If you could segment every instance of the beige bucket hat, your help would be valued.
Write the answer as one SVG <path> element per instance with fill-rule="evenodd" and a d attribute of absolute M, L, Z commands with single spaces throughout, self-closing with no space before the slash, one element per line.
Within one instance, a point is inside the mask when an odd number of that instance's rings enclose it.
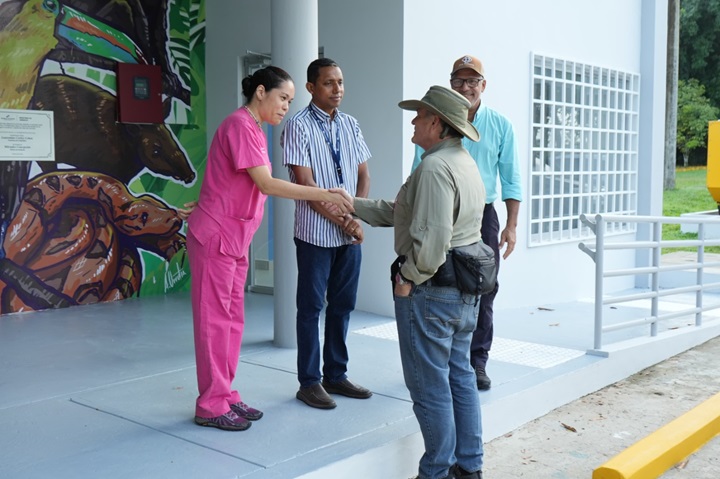
<path fill-rule="evenodd" d="M 467 120 L 468 110 L 471 105 L 467 99 L 458 93 L 450 89 L 437 85 L 431 87 L 421 100 L 407 100 L 399 102 L 398 106 L 405 110 L 417 111 L 419 109 L 427 109 L 444 120 L 448 124 L 466 137 L 474 141 L 478 141 L 480 136 L 476 128 Z"/>

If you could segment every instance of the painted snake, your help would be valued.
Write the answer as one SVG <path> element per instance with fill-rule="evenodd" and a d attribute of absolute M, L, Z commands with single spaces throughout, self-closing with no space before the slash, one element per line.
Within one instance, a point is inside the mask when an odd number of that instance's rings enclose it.
<path fill-rule="evenodd" d="M 185 245 L 185 237 L 178 233 L 182 223 L 176 211 L 151 195 L 134 196 L 123 183 L 111 177 L 91 172 L 71 170 L 40 175 L 28 183 L 18 212 L 9 225 L 4 243 L 5 258 L 0 261 L 0 309 L 3 313 L 129 298 L 139 290 L 142 278 L 142 270 L 138 248 L 148 250 L 168 260 Z"/>

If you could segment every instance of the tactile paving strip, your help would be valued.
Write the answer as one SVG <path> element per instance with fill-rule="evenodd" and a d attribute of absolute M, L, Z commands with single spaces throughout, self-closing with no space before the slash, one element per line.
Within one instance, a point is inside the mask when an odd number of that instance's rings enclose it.
<path fill-rule="evenodd" d="M 398 336 L 397 328 L 395 322 L 388 322 L 375 326 L 361 329 L 353 331 L 354 333 L 361 334 L 377 338 L 390 340 L 399 341 Z"/>
<path fill-rule="evenodd" d="M 581 350 L 571 349 L 496 337 L 493 340 L 491 355 L 493 360 L 500 361 L 544 369 L 552 367 L 578 357 L 584 356 L 586 352 Z"/>
<path fill-rule="evenodd" d="M 552 367 L 578 357 L 585 355 L 585 351 L 558 347 L 509 339 L 494 337 L 491 355 L 493 360 L 544 369 Z M 389 322 L 376 326 L 352 331 L 356 333 L 387 340 L 399 341 L 395 322 Z"/>

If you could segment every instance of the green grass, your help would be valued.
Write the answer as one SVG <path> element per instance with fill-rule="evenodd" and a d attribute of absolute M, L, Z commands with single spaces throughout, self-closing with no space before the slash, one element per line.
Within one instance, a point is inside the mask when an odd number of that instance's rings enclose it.
<path fill-rule="evenodd" d="M 679 216 L 684 213 L 714 210 L 717 209 L 717 204 L 708 191 L 706 184 L 706 167 L 691 167 L 689 168 L 677 168 L 676 173 L 676 187 L 672 190 L 665 191 L 663 197 L 663 216 Z M 663 240 L 678 240 L 697 239 L 697 234 L 689 233 L 685 234 L 681 232 L 681 225 L 664 224 L 662 235 Z M 697 251 L 692 247 L 685 248 L 663 248 L 663 253 L 674 251 Z M 708 247 L 704 250 L 713 253 L 720 253 L 720 247 Z"/>

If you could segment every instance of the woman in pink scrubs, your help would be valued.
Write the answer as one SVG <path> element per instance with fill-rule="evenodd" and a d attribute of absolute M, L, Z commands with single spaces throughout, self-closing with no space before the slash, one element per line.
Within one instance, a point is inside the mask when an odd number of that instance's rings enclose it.
<path fill-rule="evenodd" d="M 196 402 L 195 423 L 225 430 L 244 430 L 250 427 L 250 421 L 261 419 L 263 413 L 245 404 L 237 391 L 231 389 L 238 363 L 244 326 L 244 289 L 248 266 L 248 249 L 253 236 L 262 221 L 265 199 L 269 195 L 293 199 L 324 201 L 338 206 L 338 215 L 352 209 L 340 190 L 328 190 L 297 185 L 273 178 L 262 123 L 278 125 L 287 113 L 295 91 L 294 84 L 288 73 L 278 67 L 268 66 L 243 79 L 242 86 L 246 104 L 227 117 L 218 128 L 211 144 L 198 202 L 188 219 L 187 249 L 192 275 L 192 300 L 195 348 L 199 394 Z"/>

